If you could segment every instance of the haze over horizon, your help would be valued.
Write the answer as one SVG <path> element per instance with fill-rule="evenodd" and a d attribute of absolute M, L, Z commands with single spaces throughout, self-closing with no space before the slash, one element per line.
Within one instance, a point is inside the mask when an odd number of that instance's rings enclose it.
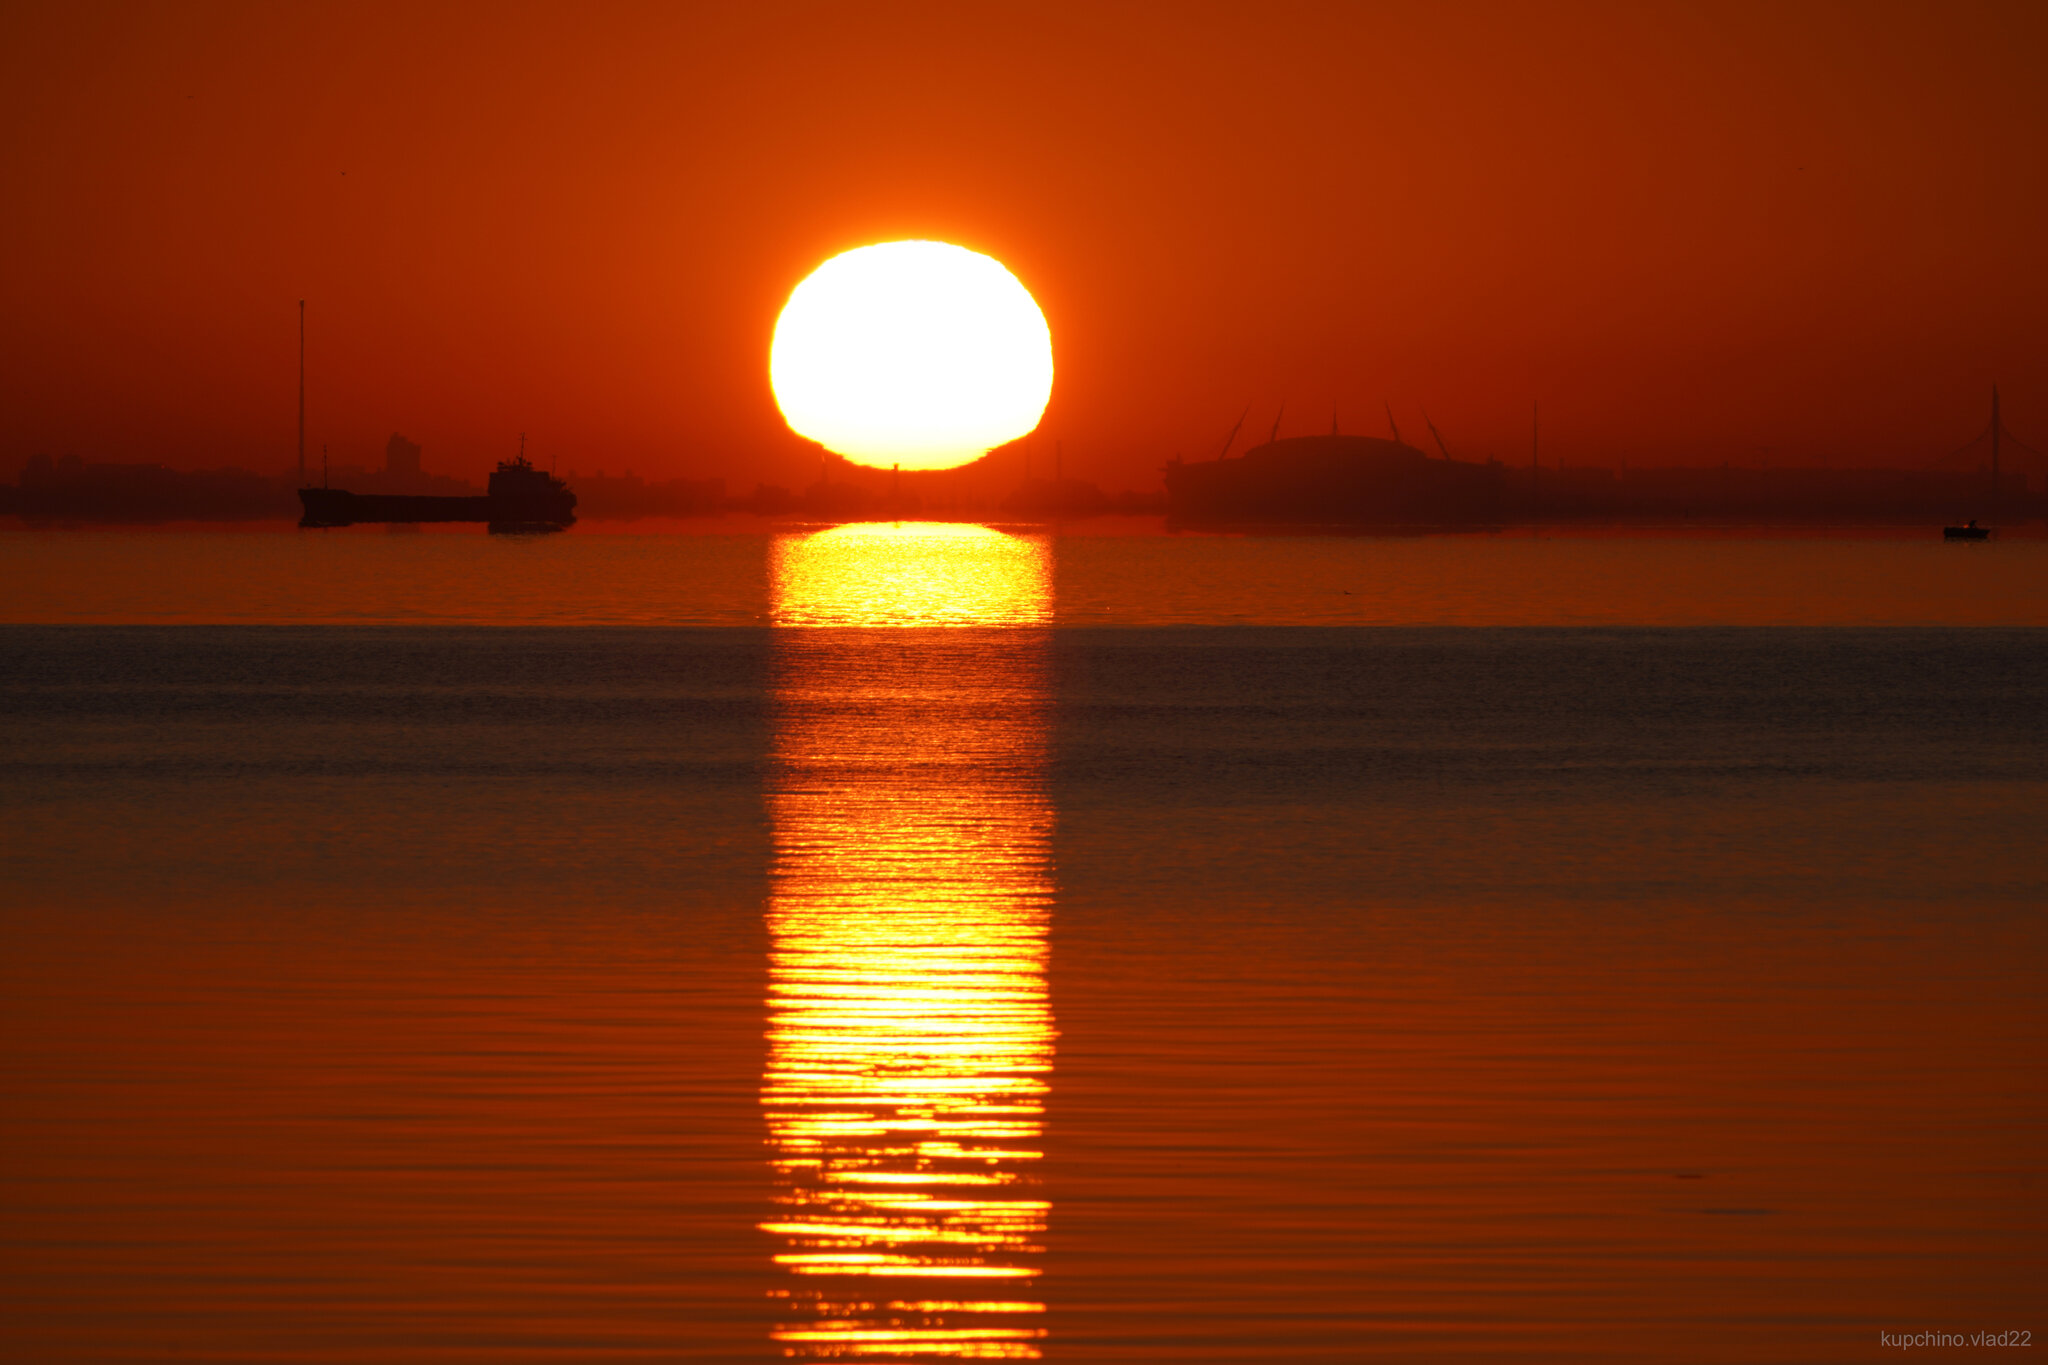
<path fill-rule="evenodd" d="M 1642 7 L 1339 6 L 1031 8 L 614 5 L 591 9 L 227 4 L 180 11 L 80 6 L 20 13 L 0 62 L 0 160 L 8 179 L 0 477 L 39 454 L 281 472 L 294 460 L 297 299 L 309 299 L 309 442 L 340 463 L 375 465 L 392 430 L 421 442 L 433 471 L 474 478 L 519 440 L 563 468 L 802 482 L 818 456 L 784 426 L 767 383 L 767 341 L 789 289 L 831 254 L 873 241 L 929 236 L 995 255 L 1031 289 L 1052 327 L 1057 375 L 1042 436 L 1063 441 L 1069 475 L 1148 488 L 1168 457 L 1208 458 L 1248 402 L 1254 440 L 1286 404 L 1285 433 L 1385 430 L 1384 401 L 1415 442 L 1426 410 L 1459 457 L 1527 458 L 1529 401 L 1543 402 L 1545 451 L 1576 463 L 1924 464 L 1979 432 L 1996 381 L 2014 433 L 2048 447 L 2048 263 L 2036 229 L 2048 204 L 2048 11 L 2027 4 Z"/>

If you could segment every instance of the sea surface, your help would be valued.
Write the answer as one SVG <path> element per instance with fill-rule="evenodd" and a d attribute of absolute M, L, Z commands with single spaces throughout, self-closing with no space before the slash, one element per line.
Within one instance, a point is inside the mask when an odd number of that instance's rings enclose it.
<path fill-rule="evenodd" d="M 2048 1330 L 2048 543 L 1745 537 L 1302 539 L 1083 536 L 919 525 L 649 537 L 51 531 L 0 534 L 0 1165 L 0 1355 L 39 1362 L 1847 1361 L 1892 1355 L 1879 1334 Z"/>

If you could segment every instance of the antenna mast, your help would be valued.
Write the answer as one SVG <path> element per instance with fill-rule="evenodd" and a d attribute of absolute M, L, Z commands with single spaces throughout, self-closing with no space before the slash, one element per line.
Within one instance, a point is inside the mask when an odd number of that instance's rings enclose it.
<path fill-rule="evenodd" d="M 2000 498 L 2000 431 L 2001 423 L 1999 393 L 1994 383 L 1992 399 L 1991 444 L 1991 469 L 1992 479 L 1991 520 L 1993 525 L 1997 526 Z"/>
<path fill-rule="evenodd" d="M 300 343 L 299 366 L 299 397 L 297 454 L 298 470 L 298 486 L 306 487 L 305 400 L 305 300 L 301 299 L 299 303 L 299 337 Z"/>

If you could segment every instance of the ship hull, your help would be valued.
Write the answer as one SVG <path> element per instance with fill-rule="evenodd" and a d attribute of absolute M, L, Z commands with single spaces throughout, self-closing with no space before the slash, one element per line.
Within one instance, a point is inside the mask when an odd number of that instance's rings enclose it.
<path fill-rule="evenodd" d="M 534 533 L 563 530 L 574 523 L 574 496 L 452 496 L 357 494 L 343 489 L 299 489 L 303 512 L 301 527 L 338 527 L 361 523 L 419 523 L 452 522 L 486 523 L 493 532 Z"/>

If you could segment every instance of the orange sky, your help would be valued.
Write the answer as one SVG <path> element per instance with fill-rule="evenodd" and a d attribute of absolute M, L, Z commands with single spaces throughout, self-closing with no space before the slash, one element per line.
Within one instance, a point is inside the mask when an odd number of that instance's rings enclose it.
<path fill-rule="evenodd" d="M 1288 430 L 1384 430 L 1383 399 L 1415 439 L 1425 408 L 1459 455 L 1526 458 L 1528 402 L 1543 399 L 1545 449 L 1570 461 L 1922 463 L 1976 434 L 1995 378 L 2013 431 L 2048 449 L 2048 6 L 2004 5 L 1112 5 L 50 5 L 15 11 L 1 56 L 0 473 L 36 452 L 283 470 L 294 458 L 296 299 L 311 300 L 311 440 L 340 462 L 376 463 L 393 429 L 423 442 L 429 469 L 475 476 L 528 432 L 535 453 L 564 467 L 801 481 L 816 463 L 782 425 L 767 385 L 767 340 L 786 292 L 824 256 L 875 239 L 936 236 L 997 255 L 1032 289 L 1052 323 L 1059 374 L 1044 430 L 1065 440 L 1068 470 L 1116 486 L 1151 486 L 1165 457 L 1210 455 L 1247 402 L 1261 437 L 1285 400 Z"/>

